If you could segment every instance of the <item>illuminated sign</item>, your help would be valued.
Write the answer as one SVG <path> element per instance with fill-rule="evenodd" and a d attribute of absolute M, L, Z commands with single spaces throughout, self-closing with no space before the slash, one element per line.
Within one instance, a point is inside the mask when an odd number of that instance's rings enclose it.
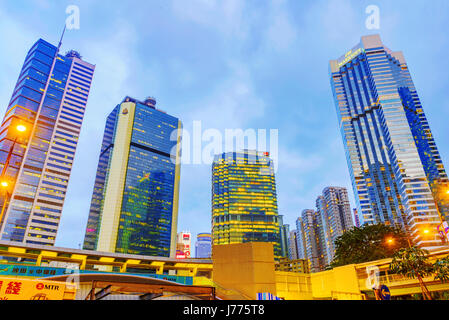
<path fill-rule="evenodd" d="M 93 270 L 83 270 L 66 268 L 44 267 L 31 266 L 17 265 L 12 265 L 0 264 L 0 281 L 4 280 L 3 276 L 10 277 L 23 277 L 44 278 L 53 276 L 57 276 L 73 274 L 87 274 L 91 273 L 114 274 L 119 274 L 115 273 Z M 168 280 L 182 284 L 191 285 L 193 284 L 193 278 L 186 276 L 169 276 L 172 277 Z M 150 274 L 142 273 L 125 273 L 131 275 L 161 279 L 164 279 L 168 276 L 149 273 Z M 185 259 L 185 253 L 184 256 Z"/>
<path fill-rule="evenodd" d="M 447 222 L 446 221 L 441 224 L 437 226 L 437 229 L 442 238 L 444 239 L 444 238 L 449 241 L 449 227 Z"/>
<path fill-rule="evenodd" d="M 74 285 L 67 284 L 63 282 L 37 280 L 33 280 L 20 278 L 0 278 L 0 300 L 63 300 L 66 288 L 73 290 L 75 289 Z"/>
<path fill-rule="evenodd" d="M 391 294 L 389 289 L 386 285 L 382 285 L 380 289 L 380 293 L 382 300 L 390 300 L 391 298 Z"/>
<path fill-rule="evenodd" d="M 361 53 L 365 51 L 361 48 L 358 49 L 353 52 L 352 50 L 351 50 L 345 54 L 345 58 L 340 62 L 337 64 L 338 68 L 339 68 L 347 63 L 353 59 Z"/>

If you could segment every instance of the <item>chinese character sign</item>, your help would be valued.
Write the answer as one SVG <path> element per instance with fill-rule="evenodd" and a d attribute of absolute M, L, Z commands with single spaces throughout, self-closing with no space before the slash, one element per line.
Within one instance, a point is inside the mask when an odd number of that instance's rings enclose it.
<path fill-rule="evenodd" d="M 62 300 L 66 289 L 66 284 L 62 282 L 37 280 L 24 279 L 20 278 L 0 278 L 0 300 Z"/>

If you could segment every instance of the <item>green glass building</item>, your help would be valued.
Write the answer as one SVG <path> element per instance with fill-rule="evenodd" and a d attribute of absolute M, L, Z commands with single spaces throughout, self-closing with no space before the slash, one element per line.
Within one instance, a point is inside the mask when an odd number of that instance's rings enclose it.
<path fill-rule="evenodd" d="M 245 150 L 241 152 L 232 152 L 224 153 L 215 157 L 212 168 L 212 236 L 214 245 L 250 242 L 273 242 L 275 258 L 281 258 L 280 229 L 280 220 L 278 212 L 275 177 L 273 163 L 268 153 Z"/>
<path fill-rule="evenodd" d="M 181 124 L 180 120 L 155 108 L 156 101 L 151 97 L 142 102 L 127 96 L 111 113 L 107 120 L 92 199 L 91 207 L 85 235 L 84 248 L 98 251 L 157 256 L 174 257 L 176 250 L 177 223 L 180 169 L 180 154 Z"/>

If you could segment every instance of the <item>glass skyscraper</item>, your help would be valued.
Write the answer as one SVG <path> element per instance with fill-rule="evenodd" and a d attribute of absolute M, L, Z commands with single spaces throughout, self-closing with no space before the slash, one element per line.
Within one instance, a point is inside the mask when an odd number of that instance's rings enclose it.
<path fill-rule="evenodd" d="M 195 258 L 211 258 L 212 248 L 212 235 L 209 233 L 199 233 L 197 236 L 195 247 Z"/>
<path fill-rule="evenodd" d="M 275 178 L 273 162 L 270 158 L 268 153 L 245 150 L 240 152 L 230 152 L 215 156 L 212 168 L 212 236 L 214 245 L 250 242 L 273 242 L 275 259 L 281 257 L 280 221 L 279 221 Z"/>
<path fill-rule="evenodd" d="M 1 213 L 0 219 L 1 229 L 0 234 L 2 240 L 44 245 L 53 245 L 57 233 L 76 149 L 95 67 L 81 59 L 80 54 L 73 50 L 64 55 L 59 54 L 60 45 L 56 47 L 40 38 L 31 48 L 26 57 L 0 129 L 0 165 L 2 169 L 0 197 Z"/>
<path fill-rule="evenodd" d="M 127 97 L 108 116 L 100 155 L 83 248 L 101 251 L 143 255 L 175 257 L 176 247 L 180 166 L 180 152 L 181 124 L 180 120 L 155 108 L 156 101 L 150 97 L 143 102 Z"/>
<path fill-rule="evenodd" d="M 288 257 L 288 253 L 289 247 L 288 239 L 290 231 L 289 228 L 289 224 L 284 224 L 283 221 L 283 216 L 281 215 L 279 215 L 280 225 L 280 235 L 281 249 L 281 253 L 282 257 Z"/>
<path fill-rule="evenodd" d="M 361 37 L 361 42 L 340 58 L 330 61 L 330 77 L 342 136 L 356 200 L 360 223 L 382 223 L 401 226 L 408 230 L 413 240 L 422 247 L 430 248 L 442 245 L 436 230 L 441 221 L 448 220 L 448 202 L 444 197 L 448 184 L 448 179 L 406 62 L 401 52 L 393 52 L 382 43 L 379 34 Z M 427 236 L 421 231 L 425 229 L 431 230 Z"/>

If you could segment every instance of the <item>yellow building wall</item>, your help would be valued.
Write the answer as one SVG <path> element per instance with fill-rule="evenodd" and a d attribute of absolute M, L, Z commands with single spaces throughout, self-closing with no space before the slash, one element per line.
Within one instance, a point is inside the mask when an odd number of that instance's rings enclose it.
<path fill-rule="evenodd" d="M 277 296 L 286 300 L 312 300 L 313 298 L 312 294 L 311 279 L 310 274 L 305 274 L 293 272 L 277 271 L 275 272 L 276 286 Z"/>
<path fill-rule="evenodd" d="M 276 284 L 275 269 L 273 245 L 271 243 L 257 242 L 248 243 L 221 245 L 214 245 L 212 250 L 213 260 L 213 281 L 218 285 L 227 289 L 232 289 L 252 299 L 257 299 L 257 293 L 267 292 L 276 295 Z"/>
<path fill-rule="evenodd" d="M 337 267 L 332 270 L 311 274 L 311 278 L 312 294 L 315 299 L 326 299 L 349 300 L 359 300 L 363 298 L 359 287 L 359 283 L 355 267 L 355 265 L 346 265 L 348 266 Z"/>

